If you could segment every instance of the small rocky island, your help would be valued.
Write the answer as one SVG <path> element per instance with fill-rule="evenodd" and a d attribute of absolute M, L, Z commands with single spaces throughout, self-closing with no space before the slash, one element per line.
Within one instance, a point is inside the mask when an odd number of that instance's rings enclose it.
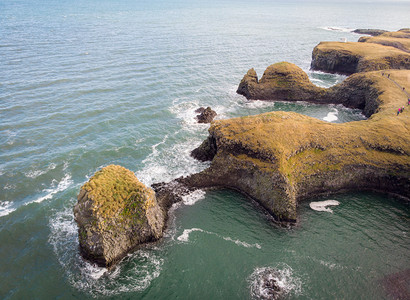
<path fill-rule="evenodd" d="M 99 171 L 81 188 L 74 211 L 75 219 L 79 227 L 80 249 L 83 257 L 104 266 L 110 267 L 140 244 L 156 240 L 162 236 L 169 207 L 192 189 L 205 188 L 228 188 L 236 190 L 255 200 L 280 222 L 297 222 L 297 204 L 304 199 L 340 192 L 366 190 L 388 193 L 405 200 L 410 201 L 410 107 L 401 113 L 397 113 L 398 107 L 407 106 L 410 88 L 410 54 L 400 47 L 409 49 L 410 29 L 403 29 L 397 32 L 389 32 L 379 35 L 377 40 L 362 40 L 356 43 L 321 43 L 314 49 L 312 57 L 312 68 L 324 71 L 351 74 L 344 82 L 328 89 L 317 87 L 311 83 L 306 73 L 294 64 L 283 62 L 269 66 L 259 81 L 255 70 L 250 69 L 240 82 L 237 92 L 249 99 L 271 101 L 308 101 L 316 103 L 334 103 L 363 110 L 368 119 L 363 121 L 335 124 L 292 112 L 274 112 L 225 120 L 214 121 L 209 128 L 209 137 L 191 154 L 197 159 L 211 162 L 210 166 L 202 172 L 163 183 L 152 185 L 156 193 L 139 182 L 131 171 L 118 166 L 109 166 Z M 401 39 L 397 47 L 385 43 L 394 39 Z"/>
<path fill-rule="evenodd" d="M 103 267 L 110 267 L 120 260 L 129 252 L 136 248 L 139 244 L 156 240 L 162 237 L 166 214 L 157 202 L 154 191 L 139 182 L 134 173 L 120 166 L 110 165 L 97 172 L 88 182 L 83 185 L 78 196 L 78 202 L 74 208 L 74 216 L 79 228 L 79 242 L 81 254 L 87 259 Z"/>

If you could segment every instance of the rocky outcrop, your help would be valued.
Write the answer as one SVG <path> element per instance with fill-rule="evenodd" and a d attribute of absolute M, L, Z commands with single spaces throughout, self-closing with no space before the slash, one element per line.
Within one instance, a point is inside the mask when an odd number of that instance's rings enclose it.
<path fill-rule="evenodd" d="M 311 69 L 332 73 L 337 73 L 349 75 L 358 72 L 362 72 L 387 69 L 410 69 L 410 54 L 395 48 L 374 43 L 330 42 L 322 42 L 314 48 L 312 55 Z"/>
<path fill-rule="evenodd" d="M 408 52 L 410 45 L 410 35 L 406 28 L 396 32 L 387 32 L 375 37 L 366 37 L 359 40 L 360 43 L 346 42 L 322 42 L 314 48 L 312 55 L 311 69 L 316 70 L 333 73 L 340 73 L 349 75 L 358 72 L 363 72 L 387 69 L 410 69 L 410 55 Z"/>
<path fill-rule="evenodd" d="M 326 91 L 327 95 L 332 95 L 332 100 L 363 109 L 370 118 L 364 121 L 339 124 L 332 124 L 313 118 L 290 112 L 275 112 L 226 120 L 215 121 L 210 127 L 208 140 L 200 147 L 199 152 L 205 152 L 210 149 L 209 157 L 213 157 L 210 167 L 202 172 L 184 179 L 184 184 L 196 187 L 225 187 L 237 190 L 257 201 L 279 220 L 293 222 L 297 220 L 297 204 L 303 199 L 315 196 L 354 190 L 371 190 L 390 193 L 409 200 L 410 180 L 410 138 L 408 134 L 410 119 L 403 113 L 396 117 L 396 108 L 407 103 L 407 96 L 395 83 L 410 90 L 408 79 L 410 71 L 389 70 L 390 79 L 378 72 L 371 72 L 352 75 L 341 84 Z M 242 82 L 245 87 L 250 82 Z M 254 83 L 249 87 L 255 89 Z"/>
<path fill-rule="evenodd" d="M 265 71 L 260 82 L 254 69 L 250 69 L 241 81 L 236 93 L 244 95 L 247 99 L 270 100 L 305 101 L 317 101 L 319 97 L 322 100 L 325 89 L 317 87 L 311 83 L 306 73 L 301 69 L 295 65 L 287 62 L 281 62 L 269 66 Z"/>
<path fill-rule="evenodd" d="M 352 31 L 355 33 L 360 34 L 364 34 L 372 36 L 377 36 L 387 32 L 389 31 L 377 29 L 357 29 Z"/>
<path fill-rule="evenodd" d="M 358 108 L 363 110 L 365 115 L 368 117 L 374 113 L 378 105 L 375 101 L 377 98 L 377 90 L 371 87 L 371 83 L 366 77 L 359 74 L 350 77 L 340 84 L 328 89 L 318 87 L 311 83 L 306 73 L 301 69 L 292 63 L 282 62 L 268 66 L 260 82 L 253 79 L 257 77 L 256 72 L 252 69 L 244 76 L 239 85 L 237 93 L 244 95 L 247 99 L 260 100 L 273 100 L 278 101 L 282 100 L 289 101 L 305 101 L 326 104 L 330 103 L 343 105 L 350 108 Z M 194 157 L 198 157 L 199 150 L 195 150 Z M 202 148 L 207 146 L 205 143 Z M 249 76 L 250 72 L 253 76 Z"/>
<path fill-rule="evenodd" d="M 139 245 L 143 243 L 154 241 L 161 237 L 165 223 L 166 214 L 157 202 L 154 191 L 139 182 L 134 173 L 120 166 L 110 165 L 95 173 L 88 182 L 83 185 L 78 196 L 78 201 L 74 208 L 75 220 L 79 228 L 79 239 L 80 251 L 83 257 L 92 262 L 104 267 L 110 267 Z"/>
<path fill-rule="evenodd" d="M 201 107 L 194 112 L 198 113 L 200 114 L 196 116 L 198 123 L 211 123 L 217 114 L 214 110 L 211 109 L 211 107 L 203 108 L 205 107 Z"/>

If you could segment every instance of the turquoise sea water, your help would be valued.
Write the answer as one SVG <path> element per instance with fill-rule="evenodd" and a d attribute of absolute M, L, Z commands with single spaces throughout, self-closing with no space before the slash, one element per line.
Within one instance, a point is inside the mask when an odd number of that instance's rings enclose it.
<path fill-rule="evenodd" d="M 340 203 L 331 213 L 311 211 L 308 202 L 300 204 L 300 225 L 291 229 L 276 227 L 261 209 L 241 195 L 231 191 L 199 191 L 172 209 L 170 223 L 164 239 L 130 255 L 115 270 L 108 272 L 82 261 L 78 252 L 77 233 L 72 211 L 80 187 L 97 169 L 113 163 L 130 168 L 144 184 L 167 181 L 205 169 L 208 165 L 191 159 L 189 154 L 207 135 L 208 125 L 196 124 L 194 110 L 200 106 L 212 106 L 222 119 L 276 110 L 293 111 L 334 122 L 346 122 L 364 119 L 360 112 L 333 105 L 325 106 L 300 103 L 251 102 L 234 92 L 247 69 L 254 67 L 260 77 L 267 65 L 284 60 L 295 63 L 307 72 L 314 83 L 326 87 L 342 81 L 345 77 L 309 71 L 311 51 L 319 41 L 347 39 L 355 42 L 359 36 L 349 31 L 356 28 L 378 28 L 394 30 L 409 26 L 410 2 L 235 1 L 56 1 L 0 0 L 0 299 L 77 299 L 100 298 L 137 299 L 249 299 L 261 296 L 260 287 L 254 285 L 258 273 L 268 268 L 279 269 L 287 299 L 386 299 L 390 296 L 383 288 L 383 277 L 410 269 L 409 206 L 385 195 L 357 193 L 334 196 Z"/>

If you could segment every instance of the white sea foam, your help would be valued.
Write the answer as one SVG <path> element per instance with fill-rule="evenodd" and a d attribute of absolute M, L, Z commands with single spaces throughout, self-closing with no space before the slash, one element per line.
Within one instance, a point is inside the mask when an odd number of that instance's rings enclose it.
<path fill-rule="evenodd" d="M 6 216 L 7 215 L 16 210 L 16 208 L 13 208 L 13 203 L 9 201 L 3 201 L 5 202 L 0 202 L 0 217 Z"/>
<path fill-rule="evenodd" d="M 176 239 L 183 242 L 188 242 L 189 238 L 189 234 L 196 231 L 210 233 L 198 228 L 193 228 L 189 229 L 185 229 L 181 235 Z"/>
<path fill-rule="evenodd" d="M 39 176 L 47 173 L 47 172 L 56 168 L 56 164 L 52 163 L 50 164 L 49 164 L 45 170 L 32 170 L 25 173 L 24 173 L 26 177 L 34 179 L 35 178 Z"/>
<path fill-rule="evenodd" d="M 102 268 L 83 260 L 80 255 L 78 249 L 78 234 L 72 211 L 72 207 L 76 201 L 73 197 L 66 207 L 62 210 L 55 213 L 49 222 L 50 231 L 49 241 L 59 262 L 63 268 L 71 285 L 82 292 L 87 293 L 96 298 L 103 296 L 115 296 L 125 292 L 132 292 L 141 291 L 147 288 L 154 279 L 159 276 L 162 269 L 163 260 L 157 253 L 161 249 L 141 249 L 131 254 L 122 262 L 109 272 L 106 268 Z"/>
<path fill-rule="evenodd" d="M 248 243 L 229 237 L 225 237 L 213 232 L 206 231 L 202 229 L 198 228 L 193 228 L 189 229 L 185 229 L 181 235 L 176 239 L 183 242 L 188 242 L 190 233 L 195 232 L 200 232 L 216 236 L 226 241 L 232 242 L 239 246 L 245 247 L 248 248 L 254 248 L 261 249 L 261 247 L 258 243 L 252 244 Z"/>
<path fill-rule="evenodd" d="M 347 28 L 335 26 L 327 26 L 325 27 L 320 27 L 320 29 L 323 29 L 328 31 L 345 32 L 351 32 L 355 29 L 349 28 Z"/>
<path fill-rule="evenodd" d="M 240 246 L 242 246 L 248 248 L 252 248 L 254 247 L 258 249 L 261 249 L 261 247 L 258 243 L 252 244 L 247 243 L 236 239 L 233 239 L 229 237 L 223 237 L 224 240 L 233 242 L 234 243 Z"/>
<path fill-rule="evenodd" d="M 57 183 L 56 179 L 52 181 L 52 187 L 47 189 L 44 189 L 43 192 L 47 194 L 35 200 L 26 203 L 25 205 L 27 205 L 31 203 L 40 203 L 44 201 L 44 200 L 51 199 L 55 194 L 63 191 L 70 187 L 73 182 L 71 179 L 71 175 L 67 173 L 61 180 L 61 181 Z"/>
<path fill-rule="evenodd" d="M 334 200 L 325 200 L 327 201 L 312 202 L 308 205 L 314 210 L 319 211 L 324 211 L 332 213 L 334 212 L 329 208 L 326 207 L 329 206 L 336 206 L 340 204 L 338 201 Z"/>
<path fill-rule="evenodd" d="M 7 183 L 3 188 L 5 190 L 11 190 L 16 188 L 16 185 Z"/>
<path fill-rule="evenodd" d="M 199 201 L 200 200 L 204 199 L 205 197 L 206 192 L 203 190 L 198 189 L 186 195 L 182 196 L 183 203 L 186 205 L 192 205 Z"/>
<path fill-rule="evenodd" d="M 337 114 L 338 116 L 338 110 L 335 108 L 333 108 L 333 110 L 327 114 L 327 116 L 322 119 L 328 122 L 332 122 L 338 120 Z"/>
<path fill-rule="evenodd" d="M 194 148 L 200 144 L 200 139 L 196 138 L 187 138 L 189 139 L 176 144 L 164 145 L 165 149 L 160 152 L 152 152 L 143 162 L 144 166 L 142 170 L 136 172 L 138 179 L 144 184 L 149 186 L 156 182 L 168 182 L 178 177 L 185 176 L 202 171 L 204 169 L 209 166 L 209 162 L 200 162 L 191 157 L 190 153 Z"/>
<path fill-rule="evenodd" d="M 266 281 L 275 280 L 277 286 L 281 288 L 282 292 L 282 296 L 290 295 L 295 296 L 300 296 L 302 293 L 302 280 L 296 276 L 295 276 L 292 268 L 286 264 L 282 263 L 274 267 L 264 267 L 256 268 L 253 272 L 248 279 L 250 286 L 251 297 L 254 299 L 273 299 L 269 289 L 266 285 Z"/>

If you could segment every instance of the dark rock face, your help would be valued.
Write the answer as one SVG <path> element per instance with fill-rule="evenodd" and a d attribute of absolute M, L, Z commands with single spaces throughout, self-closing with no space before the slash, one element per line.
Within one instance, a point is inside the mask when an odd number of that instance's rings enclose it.
<path fill-rule="evenodd" d="M 78 197 L 78 201 L 74 208 L 75 220 L 79 228 L 79 238 L 80 252 L 84 258 L 103 267 L 111 267 L 140 244 L 157 240 L 161 237 L 165 224 L 166 214 L 157 203 L 154 191 L 146 187 L 138 181 L 133 172 L 119 166 L 110 165 L 97 172 L 81 189 Z"/>
<path fill-rule="evenodd" d="M 195 149 L 191 152 L 191 156 L 195 158 L 200 161 L 211 161 L 214 157 L 217 151 L 216 141 L 213 137 L 208 137 L 199 147 Z"/>
<path fill-rule="evenodd" d="M 364 34 L 372 36 L 378 36 L 389 31 L 384 30 L 376 29 L 357 29 L 352 32 L 359 34 Z"/>
<path fill-rule="evenodd" d="M 202 107 L 198 109 L 194 112 L 200 113 L 197 116 L 198 123 L 211 123 L 217 114 L 214 110 L 211 109 L 211 107 L 207 107 L 206 109 Z"/>
<path fill-rule="evenodd" d="M 336 73 L 348 75 L 359 72 L 364 72 L 388 69 L 410 69 L 410 56 L 407 52 L 400 50 L 399 45 L 396 50 L 388 47 L 382 43 L 368 42 L 368 39 L 362 39 L 362 43 L 324 42 L 319 43 L 313 50 L 312 55 L 311 69 L 331 73 Z M 385 42 L 393 45 L 397 44 L 390 40 Z"/>
<path fill-rule="evenodd" d="M 325 51 L 321 49 L 320 44 L 313 49 L 312 55 L 311 70 L 317 70 L 322 71 L 330 73 L 336 73 L 348 75 L 358 72 L 358 64 L 361 57 L 349 52 L 335 50 L 333 49 Z"/>

